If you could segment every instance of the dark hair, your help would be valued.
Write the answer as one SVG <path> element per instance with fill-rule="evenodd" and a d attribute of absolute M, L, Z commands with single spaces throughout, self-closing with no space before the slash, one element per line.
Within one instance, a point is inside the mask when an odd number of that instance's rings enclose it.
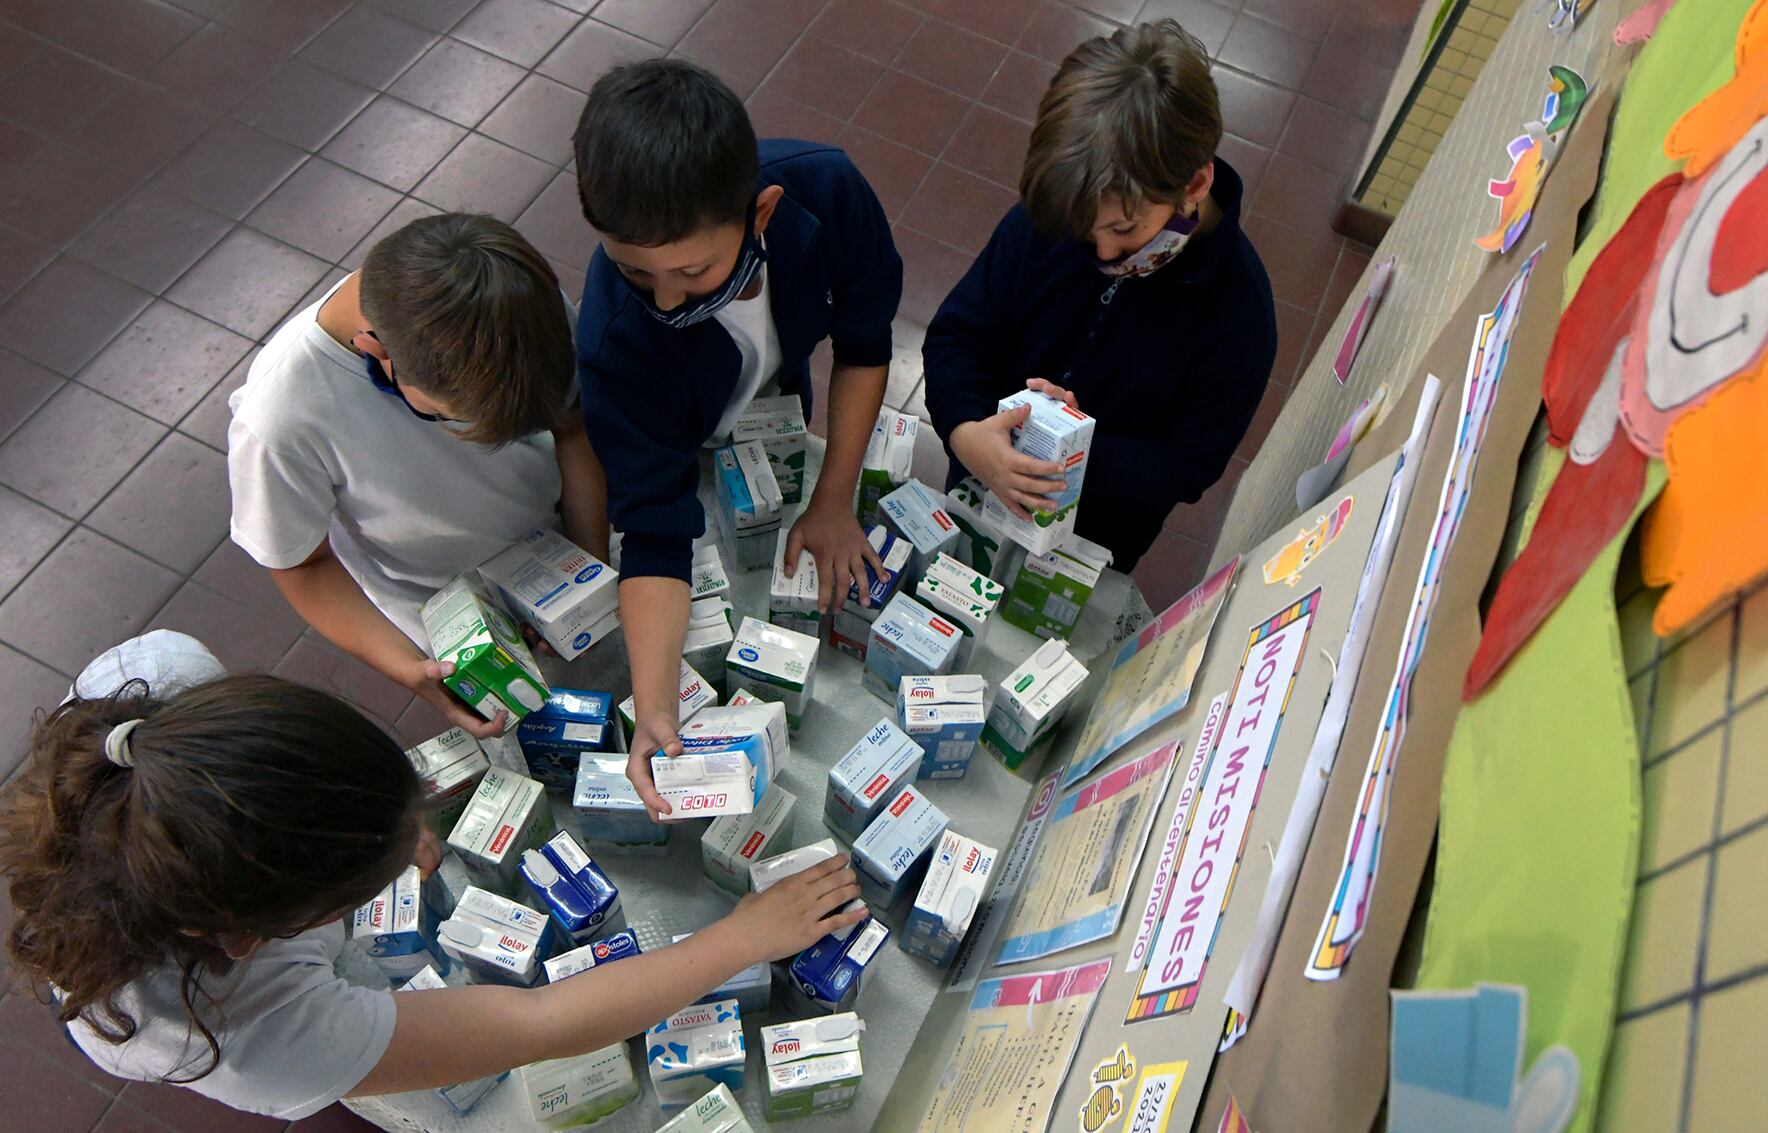
<path fill-rule="evenodd" d="M 1041 101 L 1020 180 L 1020 192 L 1028 214 L 1040 231 L 1053 235 L 1066 229 L 1084 237 L 1095 226 L 1102 197 L 1117 196 L 1130 215 L 1145 201 L 1176 202 L 1191 179 L 1212 160 L 1223 131 L 1218 95 L 1204 46 L 1171 18 L 1132 26 L 1082 43 L 1063 61 Z"/>
<path fill-rule="evenodd" d="M 584 216 L 596 230 L 620 242 L 650 247 L 682 239 L 706 227 L 743 222 L 755 193 L 758 164 L 755 132 L 740 99 L 722 82 L 704 69 L 680 60 L 650 59 L 615 67 L 594 84 L 573 136 L 578 188 Z"/>
<path fill-rule="evenodd" d="M 564 420 L 575 366 L 574 344 L 557 276 L 548 261 L 513 228 L 489 216 L 455 213 L 417 219 L 374 244 L 362 262 L 359 302 L 394 364 L 393 377 L 441 401 L 469 427 L 460 434 L 464 439 L 496 446 L 554 426 Z"/>
<path fill-rule="evenodd" d="M 171 961 L 183 971 L 183 998 L 190 1025 L 208 1044 L 208 1067 L 168 1081 L 190 1082 L 212 1071 L 220 1059 L 219 1040 L 197 1011 L 204 973 L 225 973 L 231 965 L 217 937 L 224 933 L 271 939 L 313 928 L 369 901 L 410 863 L 425 806 L 419 778 L 396 743 L 354 708 L 320 691 L 264 675 L 221 678 L 161 700 L 137 680 L 111 698 L 67 701 L 35 726 L 27 770 L 0 795 L 0 872 L 8 878 L 16 919 L 6 937 L 7 951 L 20 973 L 58 988 L 54 1008 L 64 1024 L 80 1017 L 113 1044 L 129 1040 L 140 1027 L 116 999 L 130 982 Z M 133 767 L 117 766 L 104 752 L 113 725 L 140 718 L 128 741 Z"/>

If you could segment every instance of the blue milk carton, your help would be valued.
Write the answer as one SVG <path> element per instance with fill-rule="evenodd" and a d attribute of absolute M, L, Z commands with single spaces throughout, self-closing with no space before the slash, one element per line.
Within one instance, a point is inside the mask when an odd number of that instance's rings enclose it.
<path fill-rule="evenodd" d="M 910 544 L 911 552 L 907 579 L 911 585 L 922 577 L 936 555 L 955 551 L 961 534 L 957 525 L 944 507 L 944 497 L 918 480 L 911 480 L 882 498 L 879 505 L 881 522 Z"/>
<path fill-rule="evenodd" d="M 529 775 L 548 789 L 568 792 L 574 788 L 579 761 L 584 754 L 609 752 L 615 749 L 612 695 L 606 692 L 555 688 L 542 707 L 521 720 L 515 728 L 516 739 L 528 768 Z"/>
<path fill-rule="evenodd" d="M 901 588 L 912 552 L 910 545 L 883 525 L 875 525 L 867 529 L 867 541 L 878 554 L 883 567 L 882 574 L 868 563 L 864 567 L 864 586 L 859 579 L 851 584 L 846 598 L 831 618 L 828 641 L 837 648 L 863 661 L 867 651 L 871 627 L 889 600 Z M 861 605 L 862 588 L 869 605 Z"/>
<path fill-rule="evenodd" d="M 933 848 L 948 824 L 948 817 L 912 786 L 904 789 L 853 844 L 852 859 L 858 878 L 861 896 L 880 910 L 889 910 L 918 883 L 927 867 Z"/>
<path fill-rule="evenodd" d="M 624 924 L 617 887 L 568 832 L 559 832 L 538 850 L 525 850 L 519 869 L 531 889 L 544 903 L 554 920 L 571 942 L 581 945 Z"/>
<path fill-rule="evenodd" d="M 809 1009 L 826 1013 L 850 1011 L 858 996 L 865 970 L 889 936 L 889 929 L 875 917 L 866 921 L 844 939 L 828 934 L 792 960 L 789 969 L 792 989 Z"/>
<path fill-rule="evenodd" d="M 877 815 L 916 776 L 923 757 L 921 748 L 887 719 L 878 721 L 829 771 L 824 807 L 826 824 L 846 841 L 857 839 Z"/>
<path fill-rule="evenodd" d="M 630 929 L 620 929 L 601 939 L 548 958 L 543 965 L 548 983 L 555 983 L 589 969 L 643 953 L 635 934 Z"/>
<path fill-rule="evenodd" d="M 735 1000 L 724 1000 L 687 1007 L 648 1029 L 646 1036 L 647 1060 L 660 1107 L 667 1113 L 689 1105 L 720 1084 L 740 1091 L 744 1082 L 745 1048 L 739 1005 Z"/>
<path fill-rule="evenodd" d="M 922 748 L 924 755 L 917 779 L 959 779 L 965 776 L 986 720 L 986 681 L 980 675 L 962 674 L 949 676 L 904 676 L 899 687 L 897 703 L 898 721 L 903 731 Z"/>
<path fill-rule="evenodd" d="M 441 908 L 446 900 L 437 874 L 426 881 L 415 864 L 405 869 L 393 883 L 352 915 L 349 937 L 361 943 L 389 981 L 396 984 L 410 979 L 427 966 L 446 974 L 451 965 L 446 953 L 436 944 Z"/>
<path fill-rule="evenodd" d="M 862 679 L 863 686 L 888 703 L 894 703 L 901 680 L 905 675 L 934 675 L 948 673 L 955 663 L 963 637 L 958 627 L 905 594 L 897 594 L 872 626 Z"/>

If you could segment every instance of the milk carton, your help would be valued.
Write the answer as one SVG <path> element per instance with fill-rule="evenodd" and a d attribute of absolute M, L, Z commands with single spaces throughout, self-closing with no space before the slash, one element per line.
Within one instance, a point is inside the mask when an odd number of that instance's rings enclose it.
<path fill-rule="evenodd" d="M 916 588 L 915 596 L 925 606 L 953 623 L 963 634 L 953 668 L 961 670 L 969 666 L 977 648 L 986 638 L 989 624 L 1005 592 L 1001 584 L 970 568 L 949 555 L 941 554 L 934 559 Z"/>
<path fill-rule="evenodd" d="M 434 1092 L 459 1116 L 464 1116 L 494 1087 L 508 1076 L 508 1071 L 500 1074 L 438 1089 Z M 448 985 L 433 967 L 424 967 L 409 979 L 400 990 L 405 991 L 437 990 L 445 989 Z"/>
<path fill-rule="evenodd" d="M 629 850 L 659 850 L 667 845 L 670 827 L 651 821 L 626 772 L 627 756 L 584 756 L 579 763 L 572 799 L 573 807 L 579 818 L 579 830 L 584 841 L 609 845 Z"/>
<path fill-rule="evenodd" d="M 908 543 L 884 526 L 878 524 L 867 531 L 868 542 L 878 553 L 884 569 L 880 575 L 868 562 L 865 566 L 864 589 L 869 605 L 861 605 L 862 580 L 855 580 L 846 599 L 832 617 L 829 640 L 832 645 L 862 660 L 866 657 L 872 624 L 901 586 L 912 552 Z"/>
<path fill-rule="evenodd" d="M 963 779 L 986 721 L 986 682 L 979 674 L 951 676 L 906 676 L 900 681 L 897 703 L 898 721 L 904 733 L 921 748 L 923 755 L 917 779 Z"/>
<path fill-rule="evenodd" d="M 790 850 L 753 864 L 750 869 L 753 891 L 760 894 L 784 879 L 838 855 L 842 852 L 833 838 L 825 838 L 805 846 Z M 863 901 L 857 898 L 844 907 L 844 911 L 854 911 L 866 908 Z M 854 931 L 854 926 L 848 926 L 830 934 L 844 940 Z"/>
<path fill-rule="evenodd" d="M 695 545 L 690 573 L 690 593 L 692 600 L 727 594 L 731 586 L 715 542 Z"/>
<path fill-rule="evenodd" d="M 563 659 L 574 659 L 617 627 L 618 574 L 611 568 L 549 528 L 534 531 L 479 567 L 479 576 L 514 618 L 532 627 Z"/>
<path fill-rule="evenodd" d="M 754 398 L 738 417 L 731 431 L 731 443 L 759 442 L 764 448 L 778 484 L 784 505 L 796 504 L 803 499 L 808 436 L 801 400 L 796 396 Z"/>
<path fill-rule="evenodd" d="M 555 983 L 584 971 L 628 957 L 643 954 L 635 933 L 626 929 L 620 929 L 603 938 L 559 954 L 544 961 L 543 966 L 548 982 Z"/>
<path fill-rule="evenodd" d="M 1031 412 L 1024 425 L 1011 431 L 1013 449 L 1041 461 L 1054 462 L 1061 467 L 1065 488 L 1054 496 L 1056 507 L 1032 512 L 1030 520 L 1023 520 L 998 505 L 991 518 L 1004 522 L 1005 533 L 1035 554 L 1047 553 L 1055 545 L 1069 515 L 1074 510 L 1081 495 L 1095 424 L 1091 417 L 1044 393 L 1025 389 L 999 401 L 998 411 L 1005 412 L 1029 405 Z"/>
<path fill-rule="evenodd" d="M 725 677 L 725 659 L 734 638 L 733 627 L 734 612 L 731 603 L 721 595 L 708 598 L 693 600 L 690 605 L 689 619 L 683 645 L 683 659 L 697 671 L 705 675 L 714 688 L 723 685 Z"/>
<path fill-rule="evenodd" d="M 864 455 L 859 481 L 856 513 L 862 525 L 869 526 L 879 522 L 879 500 L 910 479 L 919 419 L 884 408 L 879 413 Z"/>
<path fill-rule="evenodd" d="M 506 732 L 485 737 L 479 740 L 480 746 L 491 768 L 499 768 L 520 776 L 530 777 L 527 760 L 511 729 Z"/>
<path fill-rule="evenodd" d="M 522 856 L 520 872 L 532 891 L 543 903 L 564 935 L 574 944 L 582 944 L 624 925 L 618 888 L 568 832 L 559 832 L 538 851 L 528 849 Z"/>
<path fill-rule="evenodd" d="M 1071 505 L 1064 511 L 1048 519 L 1030 522 L 1018 519 L 992 490 L 984 499 L 983 514 L 986 520 L 1002 529 L 1006 540 L 997 556 L 991 576 L 1005 582 L 1010 580 L 1021 562 L 1021 556 L 1014 554 L 1014 549 L 1030 554 L 1045 553 L 1072 536 L 1078 513 L 1078 504 Z"/>
<path fill-rule="evenodd" d="M 438 837 L 446 837 L 460 817 L 490 764 L 478 742 L 464 729 L 455 727 L 404 752 L 424 784 L 426 802 L 425 823 Z"/>
<path fill-rule="evenodd" d="M 756 1133 L 728 1088 L 721 1084 L 660 1127 L 656 1133 Z"/>
<path fill-rule="evenodd" d="M 751 891 L 749 868 L 753 862 L 767 858 L 781 841 L 796 797 L 780 785 L 774 784 L 768 788 L 752 813 L 745 815 L 726 815 L 714 820 L 701 837 L 703 870 L 708 878 L 724 889 L 739 895 Z"/>
<path fill-rule="evenodd" d="M 710 706 L 701 710 L 680 729 L 683 746 L 695 748 L 724 746 L 739 739 L 758 737 L 764 742 L 770 783 L 774 773 L 789 757 L 788 729 L 784 706 L 776 702 L 751 700 L 738 703 L 738 697 L 733 695 L 731 704 L 722 707 Z"/>
<path fill-rule="evenodd" d="M 879 506 L 880 521 L 911 545 L 912 550 L 908 573 L 911 582 L 920 578 L 935 555 L 956 549 L 959 533 L 955 522 L 943 507 L 943 497 L 918 480 L 910 480 L 880 499 Z"/>
<path fill-rule="evenodd" d="M 942 968 L 950 966 L 985 895 L 996 857 L 996 850 L 949 830 L 942 834 L 899 941 L 902 950 L 921 957 Z"/>
<path fill-rule="evenodd" d="M 781 530 L 774 554 L 769 597 L 769 621 L 774 625 L 815 638 L 820 637 L 821 617 L 818 607 L 818 576 L 814 556 L 807 548 L 799 552 L 794 575 L 787 577 L 784 567 L 789 532 Z"/>
<path fill-rule="evenodd" d="M 650 1028 L 646 1035 L 647 1054 L 652 1082 L 660 1105 L 667 1112 L 686 1106 L 720 1083 L 738 1091 L 743 1086 L 745 1050 L 739 1007 L 735 999 L 689 1006 Z"/>
<path fill-rule="evenodd" d="M 985 502 L 989 492 L 976 477 L 970 476 L 961 481 L 945 494 L 945 509 L 958 528 L 960 534 L 954 556 L 981 574 L 999 579 L 996 568 L 1003 544 L 1007 542 L 1005 532 L 995 519 L 985 514 Z"/>
<path fill-rule="evenodd" d="M 739 571 L 765 568 L 774 545 L 774 532 L 781 526 L 783 498 L 761 443 L 752 441 L 718 449 L 714 455 L 714 475 L 721 533 L 731 561 Z"/>
<path fill-rule="evenodd" d="M 452 916 L 441 924 L 437 937 L 442 948 L 478 980 L 532 987 L 540 974 L 542 961 L 551 953 L 553 944 L 546 915 L 476 886 L 469 886 L 461 897 Z"/>
<path fill-rule="evenodd" d="M 727 681 L 732 687 L 740 683 L 762 699 L 784 703 L 789 729 L 796 732 L 812 702 L 819 644 L 816 638 L 770 625 L 752 617 L 744 617 L 726 659 Z"/>
<path fill-rule="evenodd" d="M 573 789 L 582 755 L 608 752 L 615 749 L 612 695 L 606 692 L 555 688 L 543 706 L 523 719 L 515 730 L 516 740 L 523 755 L 528 774 L 548 789 L 566 791 Z"/>
<path fill-rule="evenodd" d="M 891 908 L 917 883 L 927 867 L 931 851 L 948 824 L 948 817 L 912 786 L 904 788 L 855 842 L 852 855 L 862 897 L 882 911 Z"/>
<path fill-rule="evenodd" d="M 523 850 L 538 849 L 554 832 L 553 817 L 539 782 L 495 767 L 487 771 L 446 842 L 456 852 L 477 884 L 505 894 L 514 892 L 518 883 L 517 869 Z"/>
<path fill-rule="evenodd" d="M 858 838 L 879 813 L 901 789 L 915 779 L 923 757 L 921 747 L 888 720 L 881 720 L 830 769 L 825 797 L 825 823 L 848 842 Z"/>
<path fill-rule="evenodd" d="M 907 595 L 900 594 L 893 598 L 872 627 L 862 680 L 864 687 L 887 702 L 894 702 L 901 678 L 907 675 L 934 675 L 949 672 L 954 665 L 963 635 L 953 623 L 937 615 Z"/>
<path fill-rule="evenodd" d="M 765 1011 L 770 1005 L 772 983 L 770 965 L 764 961 L 744 969 L 696 1002 L 702 1004 L 708 1004 L 723 1000 L 735 1000 L 742 1014 L 747 1016 Z M 677 944 L 691 937 L 691 932 L 672 936 L 672 942 Z"/>
<path fill-rule="evenodd" d="M 1008 767 L 1016 769 L 1044 738 L 1050 734 L 1070 706 L 1088 674 L 1086 668 L 1069 653 L 1065 642 L 1057 640 L 1044 643 L 1000 685 L 982 734 L 982 741 L 996 751 Z"/>
<path fill-rule="evenodd" d="M 410 866 L 374 899 L 356 910 L 351 919 L 349 936 L 359 942 L 390 982 L 397 984 L 432 966 L 446 972 L 451 966 L 446 954 L 436 944 L 441 898 L 439 876 L 426 882 L 417 866 Z"/>
<path fill-rule="evenodd" d="M 684 742 L 684 751 L 676 757 L 652 756 L 651 764 L 654 784 L 659 795 L 671 808 L 664 821 L 672 821 L 751 813 L 772 779 L 766 742 L 762 736 L 722 739 L 702 745 Z"/>
<path fill-rule="evenodd" d="M 684 660 L 681 666 L 678 691 L 678 723 L 685 723 L 700 709 L 717 703 L 718 696 L 715 685 L 711 685 L 690 665 Z M 628 696 L 618 707 L 628 738 L 635 731 L 635 698 Z"/>
<path fill-rule="evenodd" d="M 847 1012 L 819 1018 L 779 1024 L 759 1029 L 766 1070 L 767 1103 L 765 1112 L 770 1121 L 848 1109 L 853 1103 L 863 1070 L 860 1055 L 860 1033 L 866 1028 L 857 1015 Z"/>
<path fill-rule="evenodd" d="M 865 969 L 888 938 L 889 930 L 881 921 L 872 917 L 843 939 L 828 934 L 795 958 L 789 968 L 793 989 L 809 1009 L 829 1013 L 836 1013 L 849 1010 L 857 998 Z"/>
<path fill-rule="evenodd" d="M 524 1065 L 517 1073 L 537 1127 L 551 1131 L 579 1130 L 615 1112 L 638 1098 L 640 1090 L 625 1040 L 586 1054 Z"/>
<path fill-rule="evenodd" d="M 747 689 L 740 687 L 732 691 L 727 701 L 727 707 L 737 707 L 760 703 L 770 703 L 762 701 Z M 783 714 L 783 705 L 780 706 Z"/>
<path fill-rule="evenodd" d="M 1099 579 L 1112 560 L 1110 550 L 1072 534 L 1058 546 L 1046 554 L 1028 554 L 1007 596 L 1002 615 L 1006 621 L 1040 637 L 1066 639 L 1070 637 Z"/>
<path fill-rule="evenodd" d="M 460 575 L 432 596 L 421 608 L 421 619 L 435 659 L 455 666 L 452 674 L 444 678 L 444 684 L 486 719 L 494 719 L 499 711 L 508 710 L 511 724 L 542 705 L 548 693 L 547 685 L 514 624 L 465 577 Z"/>

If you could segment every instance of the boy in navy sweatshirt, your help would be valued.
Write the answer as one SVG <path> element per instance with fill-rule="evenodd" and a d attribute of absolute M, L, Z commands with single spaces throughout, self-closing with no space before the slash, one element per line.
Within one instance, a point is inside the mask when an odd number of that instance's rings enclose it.
<path fill-rule="evenodd" d="M 1050 504 L 1059 468 L 1013 451 L 1008 432 L 1030 412 L 996 413 L 999 399 L 1027 385 L 1065 400 L 1097 420 L 1076 526 L 1077 533 L 1112 550 L 1116 568 L 1128 572 L 1152 544 L 1175 505 L 1194 502 L 1223 474 L 1265 391 L 1277 347 L 1274 308 L 1266 272 L 1239 225 L 1243 188 L 1240 177 L 1213 153 L 1223 133 L 1218 99 L 1203 46 L 1170 19 L 1127 28 L 1082 44 L 1062 63 L 1039 109 L 1021 179 L 1021 200 L 1002 219 L 981 255 L 944 301 L 929 328 L 924 347 L 927 405 L 952 458 L 952 483 L 972 472 L 1018 514 Z"/>
<path fill-rule="evenodd" d="M 787 564 L 807 547 L 817 561 L 821 609 L 837 604 L 868 562 L 881 569 L 851 509 L 862 458 L 882 401 L 903 274 L 886 217 L 872 190 L 845 154 L 831 147 L 789 140 L 758 141 L 740 100 L 714 76 L 686 62 L 654 59 L 618 67 L 596 82 L 574 138 L 580 203 L 602 241 L 589 266 L 576 340 L 586 428 L 607 473 L 611 526 L 622 534 L 620 602 L 634 685 L 636 727 L 628 773 L 649 808 L 667 813 L 652 784 L 648 759 L 659 752 L 679 754 L 677 700 L 679 667 L 689 610 L 692 543 L 706 523 L 696 496 L 702 448 L 724 444 L 737 417 L 759 392 L 799 396 L 810 419 L 809 356 L 825 337 L 833 347 L 826 455 L 814 491 L 788 536 Z"/>

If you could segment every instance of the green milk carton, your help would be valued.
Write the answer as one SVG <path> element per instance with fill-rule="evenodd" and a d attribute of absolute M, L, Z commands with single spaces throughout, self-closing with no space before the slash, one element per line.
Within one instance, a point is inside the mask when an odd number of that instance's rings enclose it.
<path fill-rule="evenodd" d="M 1067 639 L 1071 636 L 1102 574 L 1113 559 L 1109 550 L 1078 536 L 1072 535 L 1047 554 L 1027 554 L 1001 608 L 1003 620 L 1039 637 Z"/>
<path fill-rule="evenodd" d="M 779 486 L 784 504 L 795 504 L 803 499 L 808 435 L 800 397 L 790 396 L 754 398 L 736 420 L 731 433 L 731 444 L 759 440 L 765 449 Z"/>
<path fill-rule="evenodd" d="M 879 413 L 863 457 L 858 486 L 856 513 L 862 525 L 869 528 L 879 522 L 879 500 L 910 479 L 919 422 L 917 418 L 884 408 Z"/>
<path fill-rule="evenodd" d="M 551 692 L 514 623 L 464 576 L 458 576 L 426 601 L 420 615 L 435 659 L 455 665 L 453 674 L 443 679 L 445 684 L 486 719 L 494 719 L 500 709 L 508 709 L 511 723 L 542 706 Z"/>
<path fill-rule="evenodd" d="M 760 1036 L 766 1069 L 766 1117 L 771 1121 L 846 1110 L 853 1105 L 863 1074 L 859 1040 L 865 1024 L 852 1011 L 760 1028 Z"/>

